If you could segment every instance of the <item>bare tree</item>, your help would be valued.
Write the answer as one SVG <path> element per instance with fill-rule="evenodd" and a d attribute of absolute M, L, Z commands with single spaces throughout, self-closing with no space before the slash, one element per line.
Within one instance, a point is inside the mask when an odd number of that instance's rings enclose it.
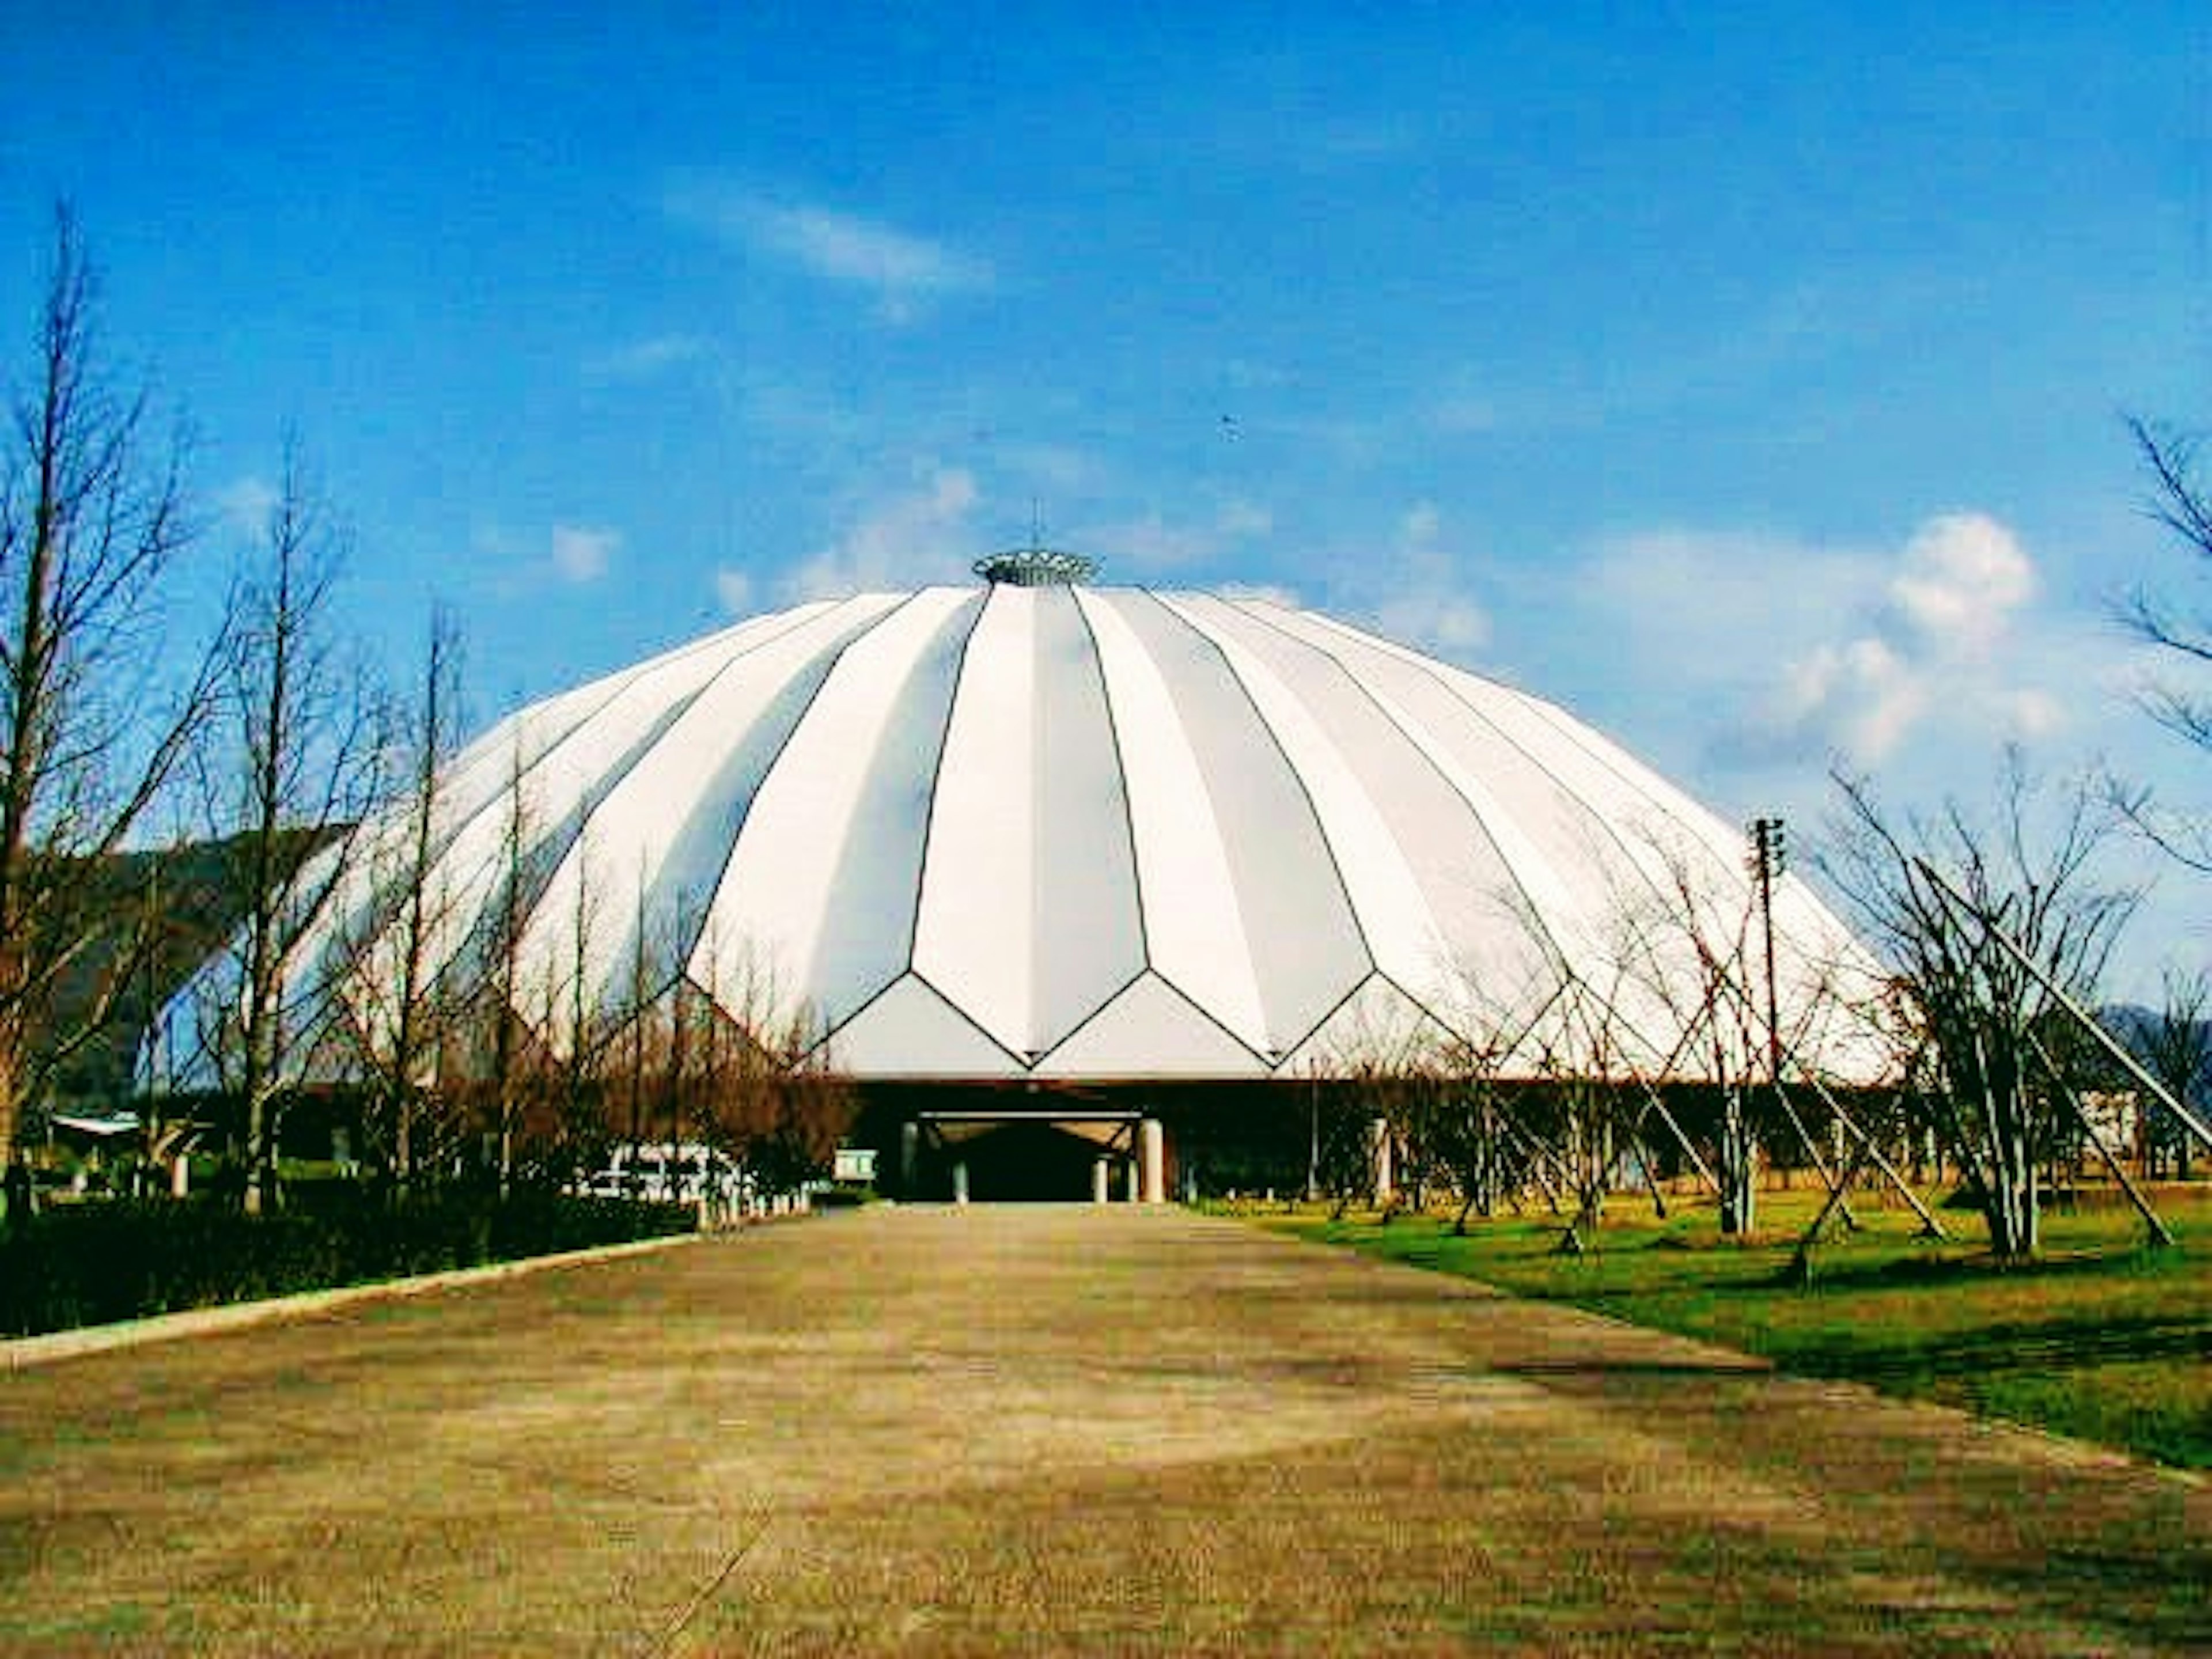
<path fill-rule="evenodd" d="M 159 648 L 160 602 L 175 560 L 187 542 L 177 448 L 149 453 L 144 394 L 118 396 L 105 380 L 95 323 L 95 283 L 72 216 L 60 208 L 27 384 L 14 397 L 0 483 L 0 1158 L 12 1149 L 21 1113 L 57 1066 L 104 1024 L 132 976 L 145 945 L 142 911 L 114 902 L 98 878 L 106 860 L 144 828 L 209 707 L 214 653 L 203 655 L 173 690 L 161 684 L 174 661 Z M 67 1030 L 53 1027 L 57 981 L 97 962 L 93 994 Z"/>
<path fill-rule="evenodd" d="M 1433 1156 L 1455 1184 L 1460 1200 L 1453 1231 L 1464 1234 L 1470 1213 L 1489 1219 L 1522 1181 L 1522 1162 L 1509 1142 L 1497 1072 L 1498 1054 L 1489 1045 L 1460 1036 L 1443 1045 L 1437 1058 L 1439 1088 L 1443 1100 L 1433 1141 Z"/>
<path fill-rule="evenodd" d="M 546 1081 L 543 1039 L 532 1030 L 525 1006 L 531 1001 L 526 943 L 532 906 L 542 884 L 536 842 L 536 816 L 520 732 L 510 754 L 500 824 L 500 845 L 492 893 L 477 923 L 469 956 L 470 984 L 455 991 L 466 1011 L 463 1065 L 488 1147 L 492 1175 L 501 1198 L 509 1195 L 515 1176 L 520 1139 L 530 1094 Z"/>
<path fill-rule="evenodd" d="M 2094 887 L 2091 866 L 2106 829 L 2086 787 L 2068 791 L 2047 826 L 2035 822 L 2033 787 L 2016 752 L 2008 758 L 1994 825 L 1981 826 L 1954 801 L 1935 823 L 1893 824 L 1863 781 L 1838 778 L 1847 817 L 1831 867 L 1892 961 L 1904 1025 L 1923 1047 L 1930 1071 L 1924 1102 L 1936 1129 L 1970 1181 L 1987 1224 L 1992 1252 L 2003 1260 L 2031 1257 L 2039 1244 L 2039 1169 L 2072 1126 L 2063 1111 L 2079 1079 L 2052 1074 L 2053 1046 L 2039 1038 L 2070 1017 L 2041 977 L 2027 970 L 2005 940 L 2040 966 L 2054 984 L 2085 999 L 2132 906 L 2132 896 Z"/>
<path fill-rule="evenodd" d="M 2201 970 L 2191 974 L 2169 969 L 2165 975 L 2163 1004 L 2151 1020 L 2135 1030 L 2130 1045 L 2136 1055 L 2172 1095 L 2185 1104 L 2202 1101 L 2212 1085 L 2212 976 Z M 2177 1178 L 2188 1181 L 2192 1138 L 2188 1127 L 2161 1104 L 2145 1103 L 2149 1115 L 2147 1151 L 2155 1158 L 2171 1153 Z"/>
<path fill-rule="evenodd" d="M 344 981 L 369 1094 L 370 1126 L 381 1161 L 403 1188 L 434 1162 L 447 1126 L 434 1109 L 453 1008 L 441 946 L 450 924 L 453 897 L 441 878 L 445 771 L 457 744 L 459 725 L 459 639 L 451 616 L 441 609 L 432 617 L 419 690 L 399 728 L 382 744 L 387 776 L 398 777 L 386 811 L 363 831 L 369 839 L 358 854 L 367 862 L 373 897 L 350 921 L 343 941 Z"/>
<path fill-rule="evenodd" d="M 329 609 L 344 555 L 344 540 L 307 479 L 295 437 L 286 439 L 280 487 L 264 526 L 257 564 L 233 587 L 217 704 L 220 751 L 198 757 L 203 794 L 222 855 L 218 880 L 241 920 L 229 943 L 232 972 L 209 979 L 216 1005 L 198 1010 L 203 1041 L 225 1086 L 245 1110 L 249 1169 L 244 1203 L 256 1212 L 274 1202 L 283 1103 L 297 1080 L 294 1053 L 310 1051 L 323 1036 L 315 1011 L 327 1000 L 294 981 L 311 966 L 296 960 L 300 946 L 346 871 L 346 830 L 369 804 L 371 706 L 358 667 L 344 664 L 331 635 Z"/>
<path fill-rule="evenodd" d="M 788 1193 L 827 1166 L 858 1111 L 850 1082 L 835 1066 L 817 1022 L 805 1006 L 787 1006 L 769 975 L 743 952 L 730 961 L 710 935 L 699 957 L 705 963 L 706 983 L 683 982 L 689 989 L 678 1006 L 690 1029 L 682 1042 L 690 1120 L 703 1139 L 732 1157 L 762 1193 Z"/>
<path fill-rule="evenodd" d="M 2198 441 L 2195 436 L 2131 419 L 2129 426 L 2154 485 L 2148 511 L 2195 555 L 2212 562 L 2212 496 L 2197 476 Z M 2180 611 L 2145 589 L 2138 588 L 2129 599 L 2127 615 L 2136 633 L 2148 642 L 2199 672 L 2212 667 L 2212 615 Z M 2153 693 L 2152 711 L 2178 733 L 2202 748 L 2212 749 L 2212 696 L 2170 684 Z"/>
<path fill-rule="evenodd" d="M 1771 1072 L 1771 1043 L 1761 1007 L 1748 989 L 1755 907 L 1748 891 L 1734 902 L 1704 878 L 1685 849 L 1654 837 L 1650 844 L 1666 880 L 1627 909 L 1622 921 L 1634 945 L 1628 957 L 1631 974 L 1679 1034 L 1674 1052 L 1657 1069 L 1662 1077 L 1682 1060 L 1693 1058 L 1711 1085 L 1714 1158 L 1711 1165 L 1718 1189 L 1721 1231 L 1740 1237 L 1754 1231 L 1762 1146 L 1752 1104 L 1757 1084 Z M 1658 1104 L 1656 1096 L 1647 1098 L 1646 1110 Z"/>
<path fill-rule="evenodd" d="M 544 1029 L 550 1033 L 566 1029 L 566 1048 L 558 1048 L 559 1114 L 563 1140 L 595 1159 L 604 1154 L 609 1130 L 601 1090 L 599 1027 L 603 1022 L 597 982 L 592 974 L 592 937 L 598 917 L 597 888 L 588 838 L 579 838 L 574 854 L 577 875 L 573 904 L 565 921 L 565 963 L 558 974 L 548 973 L 544 984 Z"/>
<path fill-rule="evenodd" d="M 2203 687 L 2212 676 L 2212 610 L 2192 610 L 2177 605 L 2147 587 L 2137 586 L 2122 607 L 2124 623 L 2183 677 L 2161 680 L 2144 695 L 2145 706 L 2154 719 L 2198 748 L 2212 751 L 2212 693 Z M 2130 418 L 2130 430 L 2151 482 L 2149 515 L 2173 533 L 2185 550 L 2212 566 L 2212 492 L 2199 475 L 2197 435 Z M 2146 788 L 2118 784 L 2112 795 L 2128 817 L 2169 854 L 2201 872 L 2212 872 L 2212 822 L 2164 810 Z"/>

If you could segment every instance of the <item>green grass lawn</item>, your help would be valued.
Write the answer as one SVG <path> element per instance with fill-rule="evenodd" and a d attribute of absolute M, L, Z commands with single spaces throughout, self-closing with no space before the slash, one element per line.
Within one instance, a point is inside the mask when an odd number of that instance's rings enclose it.
<path fill-rule="evenodd" d="M 1817 1206 L 1813 1194 L 1765 1194 L 1759 1236 L 1748 1243 L 1722 1240 L 1711 1204 L 1674 1203 L 1661 1222 L 1646 1202 L 1620 1200 L 1580 1256 L 1557 1253 L 1564 1222 L 1547 1213 L 1468 1221 L 1466 1237 L 1453 1236 L 1450 1216 L 1351 1214 L 1333 1223 L 1324 1209 L 1271 1210 L 1258 1218 L 1301 1235 L 1486 1282 L 1522 1296 L 1561 1301 L 1766 1357 L 1792 1372 L 1863 1381 L 1889 1393 L 1936 1401 L 2113 1446 L 2176 1467 L 2212 1469 L 2212 1193 L 2160 1194 L 2158 1206 L 2180 1247 L 2149 1252 L 2133 1212 L 2095 1199 L 2075 1213 L 2045 1216 L 2044 1259 L 2033 1266 L 2000 1269 L 1990 1263 L 1977 1214 L 1943 1212 L 1949 1243 L 1922 1238 L 1911 1211 L 1872 1192 L 1855 1199 L 1861 1231 L 1834 1232 L 1814 1253 L 1810 1285 L 1797 1284 L 1790 1270 L 1796 1238 Z"/>

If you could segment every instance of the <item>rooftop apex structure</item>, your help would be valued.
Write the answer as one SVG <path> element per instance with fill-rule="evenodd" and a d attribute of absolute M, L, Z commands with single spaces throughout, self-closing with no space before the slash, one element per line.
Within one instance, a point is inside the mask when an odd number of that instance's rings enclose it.
<path fill-rule="evenodd" d="M 980 559 L 970 568 L 989 583 L 1029 587 L 1072 585 L 1088 581 L 1097 574 L 1097 562 L 1085 556 L 1036 546 L 1028 549 L 1006 551 Z"/>
<path fill-rule="evenodd" d="M 1257 599 L 1079 584 L 1090 562 L 1035 550 L 981 562 L 987 585 L 862 594 L 762 616 L 514 713 L 475 739 L 445 774 L 436 813 L 435 959 L 456 983 L 469 976 L 514 868 L 522 872 L 522 1011 L 557 1050 L 571 1043 L 574 1010 L 635 1006 L 684 981 L 742 1020 L 803 1012 L 836 1066 L 864 1079 L 1254 1079 L 1341 1072 L 1381 1048 L 1453 1036 L 1488 1054 L 1502 1074 L 1698 1075 L 1711 1044 L 1683 1041 L 1711 1000 L 1708 950 L 1735 951 L 1746 980 L 1761 971 L 1743 835 L 1554 705 L 1318 614 Z M 1773 891 L 1781 1024 L 1801 1061 L 1846 1079 L 1871 1080 L 1882 1053 L 1833 992 L 1863 990 L 1874 965 L 1808 888 L 1786 877 Z M 297 997 L 332 984 L 358 1039 L 375 1042 L 378 1000 L 358 978 L 402 827 L 397 816 L 360 830 L 346 876 L 293 963 Z M 219 958 L 166 1012 L 175 1081 L 189 1082 L 191 1035 L 228 988 Z M 504 852 L 518 778 L 529 845 L 519 861 Z"/>

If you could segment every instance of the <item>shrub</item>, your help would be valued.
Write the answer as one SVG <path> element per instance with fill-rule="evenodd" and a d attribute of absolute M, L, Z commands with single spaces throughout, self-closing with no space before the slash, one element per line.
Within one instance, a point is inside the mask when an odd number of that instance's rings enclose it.
<path fill-rule="evenodd" d="M 52 1206 L 0 1238 L 0 1335 L 16 1336 L 689 1231 L 695 1223 L 689 1209 L 540 1193 L 518 1194 L 503 1201 L 473 1194 L 435 1194 L 394 1200 L 347 1182 L 297 1187 L 285 1210 L 256 1217 L 207 1201 L 129 1200 Z"/>

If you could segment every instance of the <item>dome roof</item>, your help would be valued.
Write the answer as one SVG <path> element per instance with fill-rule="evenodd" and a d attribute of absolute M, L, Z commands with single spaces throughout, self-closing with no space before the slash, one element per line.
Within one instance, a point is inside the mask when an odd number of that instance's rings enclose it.
<path fill-rule="evenodd" d="M 1763 975 L 1742 835 L 1558 707 L 1319 615 L 1256 599 L 1118 587 L 1001 583 L 861 595 L 762 616 L 514 714 L 477 738 L 449 767 L 437 804 L 436 959 L 462 975 L 508 882 L 510 826 L 523 803 L 523 1010 L 565 1049 L 580 965 L 588 1009 L 687 980 L 743 1020 L 803 1012 L 836 1066 L 860 1078 L 1255 1078 L 1338 1070 L 1421 1035 L 1458 1034 L 1515 1071 L 1693 1072 L 1711 1066 L 1711 1035 L 1685 1041 L 1710 1003 L 1701 955 L 1732 961 L 1745 984 Z M 1879 1049 L 1832 994 L 1839 978 L 1863 989 L 1873 964 L 1808 889 L 1785 877 L 1773 892 L 1783 1025 L 1808 1062 L 1850 1078 L 1879 1068 Z M 295 960 L 301 987 L 358 949 L 375 900 L 373 851 L 352 868 Z M 399 837 L 397 817 L 360 832 L 369 849 Z M 373 998 L 349 994 L 356 1024 L 374 1024 Z"/>

